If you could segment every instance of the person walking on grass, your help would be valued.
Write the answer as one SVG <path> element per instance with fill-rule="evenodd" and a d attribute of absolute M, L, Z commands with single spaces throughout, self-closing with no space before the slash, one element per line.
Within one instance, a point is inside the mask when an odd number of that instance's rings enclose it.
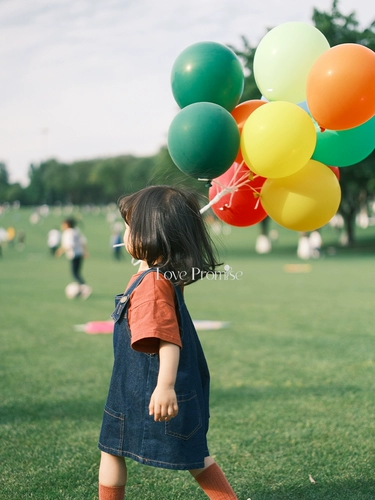
<path fill-rule="evenodd" d="M 207 230 L 202 219 L 197 198 L 193 193 L 169 186 L 152 186 L 120 199 L 119 209 L 125 224 L 124 245 L 133 258 L 141 261 L 139 272 L 132 277 L 124 294 L 116 296 L 116 307 L 112 317 L 114 321 L 114 365 L 98 444 L 101 454 L 99 473 L 99 500 L 124 500 L 127 480 L 125 456 L 146 465 L 167 469 L 188 470 L 211 500 L 232 500 L 238 498 L 220 467 L 210 455 L 207 443 L 207 435 L 209 424 L 209 371 L 203 350 L 184 300 L 183 288 L 213 272 L 219 265 Z"/>
<path fill-rule="evenodd" d="M 59 258 L 64 253 L 71 263 L 71 272 L 74 278 L 79 285 L 79 295 L 86 300 L 92 293 L 92 288 L 86 284 L 81 271 L 84 259 L 84 258 L 88 256 L 87 247 L 87 241 L 85 237 L 76 226 L 76 222 L 74 218 L 68 218 L 63 222 L 62 227 L 61 246 L 57 249 L 56 254 Z"/>

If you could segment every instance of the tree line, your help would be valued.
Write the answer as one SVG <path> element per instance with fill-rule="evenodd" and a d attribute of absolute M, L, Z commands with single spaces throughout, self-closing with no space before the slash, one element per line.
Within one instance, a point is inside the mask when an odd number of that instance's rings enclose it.
<path fill-rule="evenodd" d="M 5 165 L 0 162 L 0 203 L 18 201 L 23 205 L 35 206 L 45 204 L 49 205 L 62 204 L 82 205 L 87 204 L 104 204 L 116 202 L 119 197 L 125 194 L 129 194 L 141 189 L 147 185 L 156 184 L 168 184 L 189 186 L 201 192 L 208 192 L 203 183 L 185 175 L 174 164 L 170 157 L 167 147 L 162 147 L 157 154 L 149 157 L 137 157 L 130 155 L 126 155 L 107 158 L 101 158 L 65 163 L 52 158 L 37 165 L 30 165 L 28 186 L 24 188 L 18 183 L 12 184 L 8 183 L 8 173 Z"/>
<path fill-rule="evenodd" d="M 148 157 L 137 157 L 130 155 L 63 163 L 53 159 L 30 165 L 28 186 L 23 188 L 19 183 L 10 184 L 6 165 L 0 162 L 0 203 L 18 201 L 23 205 L 60 204 L 102 204 L 116 201 L 121 195 L 131 193 L 151 184 L 172 184 L 192 187 L 206 195 L 208 190 L 205 184 L 183 174 L 174 164 L 165 145 L 156 155 Z M 342 199 L 339 211 L 344 218 L 349 244 L 354 241 L 355 218 L 360 211 L 369 206 L 375 198 L 375 150 L 367 158 L 355 165 L 340 169 L 341 179 Z M 366 29 L 360 29 L 355 12 L 346 16 L 339 12 L 338 0 L 333 0 L 331 12 L 323 12 L 313 8 L 312 22 L 326 37 L 331 47 L 343 43 L 359 43 L 375 51 L 375 19 Z M 231 47 L 242 61 L 246 69 L 245 88 L 241 101 L 261 98 L 260 93 L 256 85 L 253 72 L 253 64 L 256 47 L 252 47 L 246 38 L 241 36 L 242 47 Z"/>

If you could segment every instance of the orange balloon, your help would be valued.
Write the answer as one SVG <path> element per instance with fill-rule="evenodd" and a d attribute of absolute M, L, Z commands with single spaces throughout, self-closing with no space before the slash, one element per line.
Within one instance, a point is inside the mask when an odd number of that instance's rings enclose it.
<path fill-rule="evenodd" d="M 307 84 L 307 101 L 311 114 L 321 127 L 333 130 L 344 130 L 356 127 L 371 119 L 375 114 L 375 52 L 363 45 L 347 43 L 334 46 L 321 55 L 313 66 L 309 74 Z"/>
<path fill-rule="evenodd" d="M 231 113 L 238 125 L 240 133 L 247 119 L 255 109 L 267 103 L 266 101 L 255 99 L 253 100 L 245 101 L 236 106 Z"/>
<path fill-rule="evenodd" d="M 253 111 L 267 102 L 262 100 L 255 99 L 253 100 L 249 100 L 241 103 L 234 108 L 231 113 L 237 123 L 241 135 L 241 133 L 244 125 L 246 121 Z M 242 163 L 243 157 L 240 149 L 235 161 L 238 163 Z"/>

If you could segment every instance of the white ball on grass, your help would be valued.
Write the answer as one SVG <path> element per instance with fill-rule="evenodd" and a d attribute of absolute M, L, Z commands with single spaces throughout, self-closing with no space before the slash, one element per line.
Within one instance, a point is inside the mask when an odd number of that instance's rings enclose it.
<path fill-rule="evenodd" d="M 66 286 L 65 291 L 66 296 L 68 299 L 72 299 L 77 298 L 80 294 L 81 293 L 80 284 L 76 282 L 71 282 L 73 283 L 70 283 Z"/>

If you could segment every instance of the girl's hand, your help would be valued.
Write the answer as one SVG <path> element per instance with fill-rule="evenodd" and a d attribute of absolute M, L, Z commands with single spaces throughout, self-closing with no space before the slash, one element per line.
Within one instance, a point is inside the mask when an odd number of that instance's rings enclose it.
<path fill-rule="evenodd" d="M 153 393 L 150 400 L 149 409 L 149 414 L 154 416 L 154 420 L 158 422 L 168 421 L 177 416 L 178 412 L 178 406 L 176 394 L 174 388 L 168 387 L 163 387 L 158 384 Z"/>

